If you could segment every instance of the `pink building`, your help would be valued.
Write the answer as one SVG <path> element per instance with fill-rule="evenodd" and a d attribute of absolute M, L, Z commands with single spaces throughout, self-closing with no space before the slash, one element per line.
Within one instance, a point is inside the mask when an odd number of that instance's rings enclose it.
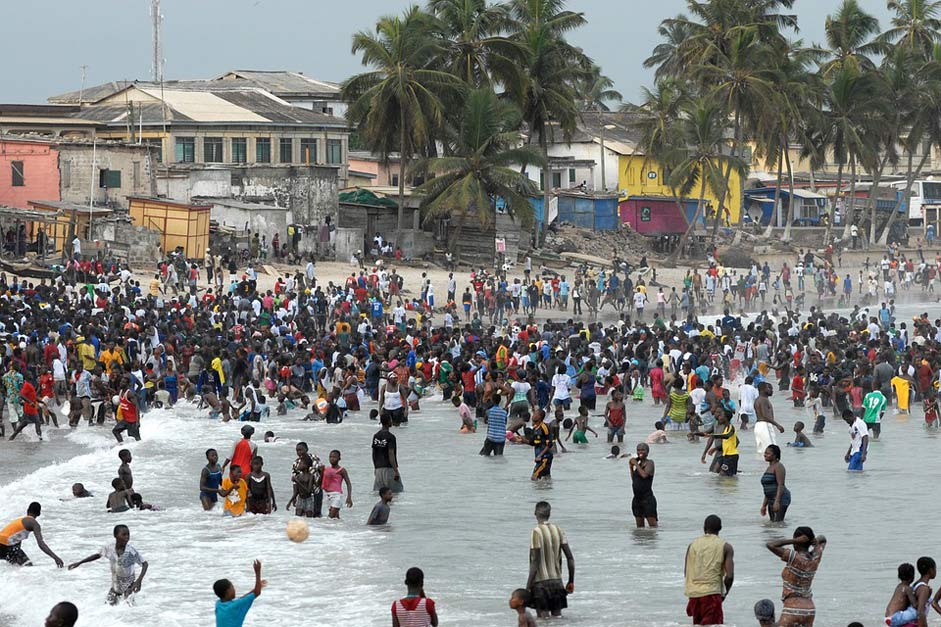
<path fill-rule="evenodd" d="M 29 209 L 28 201 L 41 199 L 52 200 L 60 200 L 59 152 L 56 147 L 48 142 L 2 138 L 0 142 L 0 205 L 18 208 Z"/>

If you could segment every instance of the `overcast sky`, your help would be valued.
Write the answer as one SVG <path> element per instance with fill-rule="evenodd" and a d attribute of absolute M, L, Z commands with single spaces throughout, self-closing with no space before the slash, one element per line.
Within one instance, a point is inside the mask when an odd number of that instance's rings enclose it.
<path fill-rule="evenodd" d="M 403 0 L 345 0 L 329 2 L 322 0 L 161 0 L 164 19 L 165 78 L 200 78 L 214 76 L 233 69 L 281 69 L 301 71 L 316 78 L 339 81 L 360 70 L 360 62 L 349 53 L 352 32 L 372 28 L 378 15 L 398 12 L 414 2 Z M 27 2 L 3 2 L 5 29 L 0 48 L 5 64 L 0 85 L 0 103 L 43 102 L 48 96 L 80 88 L 82 65 L 88 65 L 88 86 L 113 80 L 150 78 L 151 59 L 150 0 L 92 0 L 80 3 L 67 0 L 31 0 Z M 636 99 L 640 86 L 650 81 L 650 72 L 641 67 L 644 59 L 658 42 L 657 24 L 683 10 L 686 0 L 569 0 L 570 9 L 584 12 L 589 23 L 571 36 L 617 84 L 626 99 Z M 822 42 L 824 17 L 836 10 L 839 0 L 797 0 L 796 7 L 802 28 L 800 35 L 806 42 Z M 860 4 L 879 18 L 884 27 L 889 22 L 884 0 L 860 0 Z"/>

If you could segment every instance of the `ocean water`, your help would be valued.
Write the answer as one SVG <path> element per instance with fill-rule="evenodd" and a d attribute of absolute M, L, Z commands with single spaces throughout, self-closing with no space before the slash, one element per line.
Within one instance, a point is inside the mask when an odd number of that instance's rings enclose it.
<path fill-rule="evenodd" d="M 762 460 L 757 459 L 752 431 L 741 433 L 740 476 L 720 479 L 698 461 L 705 442 L 690 445 L 681 434 L 671 435 L 671 444 L 652 446 L 661 527 L 655 531 L 634 529 L 627 460 L 609 460 L 600 417 L 592 420 L 601 437 L 556 458 L 551 483 L 531 483 L 532 448 L 508 444 L 502 460 L 477 456 L 484 434 L 459 435 L 456 411 L 436 398 L 426 400 L 407 426 L 396 430 L 405 491 L 393 501 L 390 526 L 371 530 L 363 525 L 374 502 L 369 444 L 377 425 L 367 419 L 370 404 L 339 426 L 299 421 L 300 411 L 256 425 L 256 437 L 272 429 L 282 440 L 258 446 L 274 482 L 279 508 L 273 515 L 223 519 L 221 508 L 205 513 L 198 502 L 198 481 L 206 447 L 217 448 L 224 459 L 239 436 L 239 424 L 210 421 L 186 404 L 145 415 L 141 443 L 131 443 L 135 489 L 161 510 L 108 514 L 104 503 L 120 461 L 110 431 L 103 428 L 53 429 L 45 443 L 24 432 L 24 442 L 0 442 L 0 525 L 24 513 L 30 500 L 41 501 L 44 538 L 68 565 L 112 541 L 112 526 L 120 522 L 131 527 L 131 542 L 149 560 L 150 570 L 133 604 L 105 605 L 111 572 L 103 560 L 70 571 L 57 569 L 30 538 L 23 546 L 37 566 L 17 569 L 0 562 L 0 624 L 12 627 L 40 625 L 53 603 L 67 599 L 80 606 L 80 625 L 111 627 L 136 625 L 197 626 L 213 624 L 213 581 L 230 577 L 240 595 L 252 587 L 251 560 L 260 558 L 269 584 L 249 614 L 246 625 L 305 623 L 326 627 L 389 625 L 390 603 L 405 594 L 404 572 L 413 565 L 424 569 L 426 593 L 437 602 L 442 625 L 515 625 L 507 603 L 512 589 L 525 585 L 534 503 L 547 499 L 553 506 L 552 521 L 564 528 L 576 560 L 576 592 L 569 597 L 565 624 L 591 626 L 686 625 L 682 564 L 686 545 L 699 534 L 706 514 L 720 514 L 724 527 L 721 535 L 735 547 L 736 581 L 725 605 L 727 625 L 753 625 L 752 604 L 765 597 L 779 601 L 781 563 L 763 545 L 772 538 L 790 537 L 796 525 L 808 525 L 830 541 L 814 586 L 819 625 L 880 624 L 899 563 L 935 553 L 939 500 L 932 498 L 939 437 L 925 430 L 919 407 L 910 418 L 886 413 L 882 439 L 872 445 L 865 473 L 849 474 L 842 459 L 849 441 L 844 423 L 828 418 L 827 431 L 810 450 L 785 449 L 783 460 L 793 500 L 785 525 L 772 525 L 760 516 Z M 325 462 L 331 449 L 340 449 L 353 483 L 354 508 L 342 510 L 340 521 L 312 520 L 310 540 L 296 545 L 285 537 L 294 443 L 304 439 Z M 629 404 L 625 451 L 644 440 L 662 411 L 649 401 Z M 775 412 L 789 432 L 797 419 L 813 422 L 776 392 Z M 96 497 L 73 501 L 69 486 L 81 480 Z"/>

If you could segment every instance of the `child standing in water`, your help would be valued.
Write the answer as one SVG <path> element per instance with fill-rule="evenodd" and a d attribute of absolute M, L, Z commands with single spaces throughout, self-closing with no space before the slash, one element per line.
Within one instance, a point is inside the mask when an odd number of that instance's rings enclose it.
<path fill-rule="evenodd" d="M 255 456 L 251 463 L 251 471 L 246 479 L 248 487 L 247 510 L 253 514 L 269 514 L 277 509 L 270 473 L 263 471 L 263 457 Z"/>
<path fill-rule="evenodd" d="M 292 479 L 294 486 L 294 490 L 293 495 L 287 505 L 287 510 L 296 504 L 295 515 L 299 517 L 315 517 L 314 493 L 315 487 L 320 487 L 314 485 L 314 478 L 311 472 L 311 466 L 312 462 L 309 457 L 301 457 L 296 461 L 297 471 Z"/>
<path fill-rule="evenodd" d="M 210 448 L 206 452 L 207 463 L 201 471 L 200 484 L 200 492 L 199 497 L 204 510 L 207 511 L 213 509 L 218 500 L 219 489 L 221 485 L 223 477 L 223 472 L 218 463 L 218 452 L 214 449 Z"/>
<path fill-rule="evenodd" d="M 826 419 L 822 411 L 822 402 L 819 395 L 819 388 L 813 387 L 810 391 L 810 395 L 806 405 L 806 409 L 808 413 L 814 420 L 813 435 L 823 435 Z"/>
<path fill-rule="evenodd" d="M 588 444 L 586 433 L 588 431 L 594 434 L 597 439 L 598 434 L 588 426 L 589 410 L 587 406 L 581 405 L 578 409 L 578 415 L 570 428 L 565 440 L 568 441 L 574 432 L 574 438 L 573 442 L 577 444 Z"/>
<path fill-rule="evenodd" d="M 352 488 L 348 473 L 345 468 L 339 466 L 341 455 L 340 450 L 332 450 L 329 455 L 329 465 L 324 469 L 323 474 L 322 488 L 328 501 L 329 507 L 328 517 L 338 519 L 343 502 L 343 494 L 342 490 L 344 481 L 347 489 L 346 505 L 349 509 L 353 505 L 351 496 Z"/>
<path fill-rule="evenodd" d="M 625 424 L 626 424 L 625 407 L 622 393 L 617 390 L 612 393 L 611 398 L 606 405 L 605 414 L 606 425 L 608 429 L 607 442 L 611 444 L 616 436 L 618 443 L 623 443 Z"/>
<path fill-rule="evenodd" d="M 106 546 L 96 553 L 78 562 L 69 565 L 68 569 L 73 570 L 83 564 L 95 561 L 102 557 L 106 558 L 111 562 L 112 584 L 107 597 L 109 605 L 116 605 L 119 600 L 126 598 L 140 590 L 142 581 L 148 569 L 148 563 L 141 555 L 136 548 L 129 544 L 130 535 L 129 528 L 125 525 L 115 525 L 113 532 L 115 540 L 114 546 Z M 138 577 L 136 573 L 137 564 L 142 568 Z"/>
<path fill-rule="evenodd" d="M 456 395 L 452 397 L 452 403 L 458 410 L 462 425 L 460 429 L 460 433 L 475 433 L 476 431 L 473 419 L 473 413 L 468 405 L 463 400 L 460 396 Z"/>
<path fill-rule="evenodd" d="M 519 627 L 536 627 L 537 624 L 533 616 L 528 612 L 526 608 L 529 602 L 531 595 L 527 589 L 520 588 L 515 590 L 512 594 L 509 603 L 509 607 L 517 612 Z"/>

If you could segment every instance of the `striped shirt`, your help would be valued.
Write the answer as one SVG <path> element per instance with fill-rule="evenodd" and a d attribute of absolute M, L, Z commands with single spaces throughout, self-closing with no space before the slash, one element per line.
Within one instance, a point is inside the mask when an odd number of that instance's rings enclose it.
<path fill-rule="evenodd" d="M 493 442 L 500 443 L 505 442 L 506 436 L 506 429 L 508 413 L 505 409 L 498 405 L 495 405 L 487 411 L 488 422 L 487 431 L 487 439 Z"/>
<path fill-rule="evenodd" d="M 554 524 L 541 522 L 533 529 L 531 537 L 531 549 L 540 549 L 539 562 L 536 566 L 536 575 L 533 582 L 561 580 L 561 561 L 562 557 L 561 546 L 567 544 L 567 540 L 563 530 Z"/>

